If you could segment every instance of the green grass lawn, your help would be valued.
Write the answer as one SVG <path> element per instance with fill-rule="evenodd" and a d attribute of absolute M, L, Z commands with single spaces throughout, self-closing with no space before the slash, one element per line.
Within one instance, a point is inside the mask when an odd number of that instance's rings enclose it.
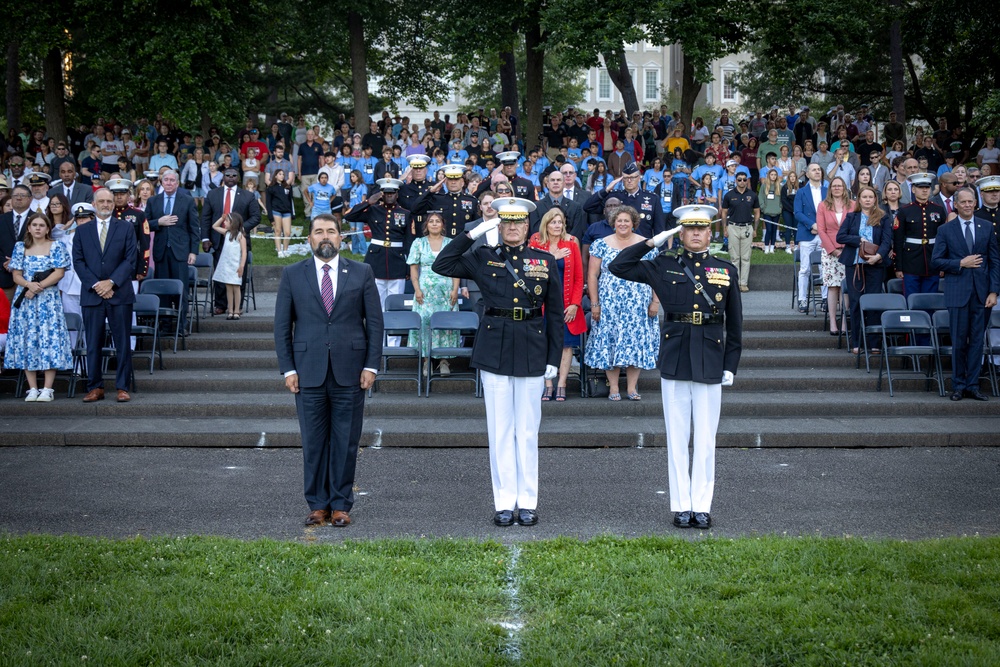
<path fill-rule="evenodd" d="M 395 665 L 616 664 L 885 665 L 889 664 L 992 665 L 1000 662 L 1000 538 L 969 538 L 912 542 L 770 537 L 754 539 L 599 538 L 585 543 L 567 538 L 521 544 L 513 575 L 516 603 L 507 578 L 512 549 L 492 542 L 408 540 L 319 545 L 195 538 L 112 541 L 73 537 L 7 536 L 0 538 L 0 664 L 76 664 Z M 510 637 L 500 621 L 524 623 Z"/>

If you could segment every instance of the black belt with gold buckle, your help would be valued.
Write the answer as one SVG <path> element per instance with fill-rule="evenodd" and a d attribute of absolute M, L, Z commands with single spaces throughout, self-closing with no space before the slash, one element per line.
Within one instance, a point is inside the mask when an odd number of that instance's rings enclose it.
<path fill-rule="evenodd" d="M 526 308 L 516 307 L 512 309 L 498 308 L 485 308 L 485 315 L 497 317 L 502 317 L 519 321 L 531 319 L 542 316 L 542 310 L 539 308 Z"/>
<path fill-rule="evenodd" d="M 724 320 L 722 315 L 704 314 L 703 312 L 683 313 L 678 313 L 668 312 L 663 314 L 665 320 L 671 322 L 687 323 L 697 325 L 720 323 Z"/>

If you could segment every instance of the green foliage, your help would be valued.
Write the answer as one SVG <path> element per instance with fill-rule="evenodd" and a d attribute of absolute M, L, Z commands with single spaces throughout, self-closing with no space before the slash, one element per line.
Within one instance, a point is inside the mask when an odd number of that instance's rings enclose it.
<path fill-rule="evenodd" d="M 563 45 L 546 48 L 545 54 L 542 104 L 557 109 L 579 104 L 584 98 L 586 90 L 585 70 L 574 64 L 576 60 L 570 55 L 574 50 Z M 498 73 L 499 57 L 478 60 L 466 73 L 472 80 L 469 84 L 461 83 L 460 92 L 468 107 L 501 108 L 501 91 Z M 524 40 L 520 38 L 514 51 L 516 68 L 518 73 L 518 94 L 521 101 L 525 100 L 527 94 L 524 75 L 526 60 Z"/>

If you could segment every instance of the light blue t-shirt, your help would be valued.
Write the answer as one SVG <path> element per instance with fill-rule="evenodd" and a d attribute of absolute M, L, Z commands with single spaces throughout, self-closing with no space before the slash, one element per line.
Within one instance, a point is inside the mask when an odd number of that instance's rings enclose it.
<path fill-rule="evenodd" d="M 322 185 L 318 182 L 308 186 L 308 191 L 313 200 L 311 219 L 315 219 L 315 217 L 321 214 L 327 214 L 331 213 L 331 200 L 335 197 L 336 193 L 335 189 L 331 184 Z"/>

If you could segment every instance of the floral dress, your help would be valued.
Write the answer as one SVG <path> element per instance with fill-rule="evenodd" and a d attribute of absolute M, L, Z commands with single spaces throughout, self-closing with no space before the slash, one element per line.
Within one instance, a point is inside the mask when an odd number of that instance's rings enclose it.
<path fill-rule="evenodd" d="M 593 323 L 587 342 L 585 362 L 589 367 L 604 369 L 633 366 L 643 369 L 656 368 L 659 350 L 659 328 L 657 318 L 648 316 L 648 307 L 652 297 L 652 288 L 648 285 L 624 280 L 612 275 L 607 266 L 621 251 L 610 246 L 602 239 L 598 239 L 590 246 L 590 255 L 602 261 L 598 285 L 600 312 L 600 320 Z M 642 259 L 653 259 L 659 251 L 653 248 Z"/>
<path fill-rule="evenodd" d="M 430 268 L 439 253 L 432 250 L 427 237 L 420 237 L 412 243 L 407 261 L 407 265 L 419 265 L 419 285 L 423 295 L 424 304 L 418 304 L 415 298 L 411 309 L 421 315 L 422 329 L 418 338 L 424 357 L 428 354 L 431 340 L 433 347 L 457 347 L 459 343 L 458 331 L 436 331 L 428 338 L 431 314 L 436 312 L 457 310 L 451 305 L 450 296 L 454 279 L 434 273 Z M 441 249 L 449 243 L 451 239 L 443 238 Z"/>
<path fill-rule="evenodd" d="M 73 362 L 60 292 L 57 285 L 49 287 L 32 299 L 24 299 L 19 308 L 12 308 L 4 364 L 6 368 L 38 371 L 51 369 L 64 370 L 72 368 Z M 20 270 L 28 281 L 38 272 L 54 268 L 70 268 L 70 257 L 65 247 L 60 241 L 53 241 L 48 255 L 25 255 L 24 242 L 18 242 L 15 246 L 9 266 L 10 270 Z M 15 301 L 24 288 L 19 286 L 14 297 Z"/>

